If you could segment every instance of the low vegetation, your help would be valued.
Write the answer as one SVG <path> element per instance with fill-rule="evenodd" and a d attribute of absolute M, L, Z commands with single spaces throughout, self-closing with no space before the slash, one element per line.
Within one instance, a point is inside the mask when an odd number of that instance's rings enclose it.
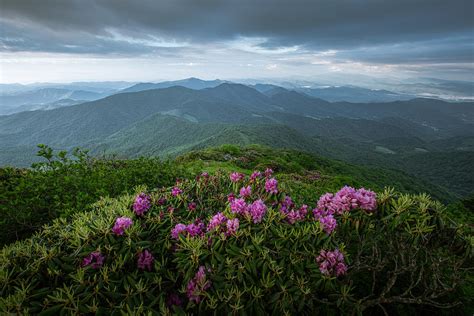
<path fill-rule="evenodd" d="M 322 195 L 310 190 L 295 190 L 296 175 L 290 180 L 269 168 L 245 174 L 238 170 L 232 173 L 213 170 L 217 166 L 209 164 L 194 180 L 181 179 L 168 188 L 137 187 L 134 193 L 99 200 L 90 211 L 77 213 L 69 220 L 63 218 L 57 219 L 30 238 L 4 247 L 0 256 L 0 309 L 3 313 L 56 315 L 61 314 L 151 314 L 309 314 L 372 314 L 459 313 L 468 312 L 471 305 L 467 280 L 472 279 L 472 251 L 469 232 L 451 220 L 444 206 L 424 194 L 418 195 L 400 194 L 389 188 L 376 192 L 362 188 L 340 187 Z M 281 170 L 299 169 L 305 160 L 295 156 L 295 161 L 281 166 Z M 316 184 L 323 174 L 304 174 L 300 176 L 311 178 Z M 241 167 L 253 163 L 241 158 Z M 226 153 L 224 157 L 231 160 L 233 156 Z M 188 155 L 181 163 L 191 161 Z"/>

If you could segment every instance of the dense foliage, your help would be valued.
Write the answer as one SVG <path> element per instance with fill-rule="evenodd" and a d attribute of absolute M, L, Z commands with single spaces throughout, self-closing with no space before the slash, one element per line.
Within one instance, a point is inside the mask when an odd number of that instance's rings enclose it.
<path fill-rule="evenodd" d="M 183 171 L 179 166 L 156 159 L 119 160 L 115 159 L 93 159 L 85 152 L 77 149 L 70 158 L 64 151 L 54 154 L 50 148 L 42 145 L 38 155 L 46 159 L 45 162 L 36 164 L 33 169 L 0 168 L 0 245 L 29 236 L 43 225 L 60 216 L 66 217 L 75 212 L 91 210 L 91 204 L 97 201 L 100 197 L 115 196 L 128 192 L 138 185 L 147 185 L 151 187 L 170 185 L 175 181 L 176 177 L 184 175 Z"/>
<path fill-rule="evenodd" d="M 58 219 L 31 238 L 3 248 L 0 258 L 0 308 L 4 313 L 85 314 L 163 314 L 188 312 L 196 314 L 264 314 L 315 314 L 399 313 L 448 310 L 454 313 L 461 303 L 470 304 L 460 289 L 464 279 L 470 276 L 471 245 L 463 230 L 448 219 L 444 206 L 426 196 L 397 194 L 389 189 L 376 195 L 369 190 L 344 187 L 334 194 L 287 194 L 292 187 L 268 170 L 247 175 L 238 172 L 209 175 L 206 171 L 193 180 L 180 180 L 174 186 L 148 191 L 143 186 L 133 195 L 102 199 L 94 205 L 94 210 L 73 215 L 72 221 Z"/>

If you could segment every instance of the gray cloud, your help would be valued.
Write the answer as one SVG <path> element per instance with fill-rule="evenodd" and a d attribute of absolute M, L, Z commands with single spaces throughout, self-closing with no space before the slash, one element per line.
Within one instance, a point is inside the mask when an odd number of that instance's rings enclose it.
<path fill-rule="evenodd" d="M 47 0 L 40 1 L 28 0 L 1 0 L 2 18 L 7 21 L 6 28 L 17 25 L 32 26 L 39 33 L 67 34 L 71 41 L 85 42 L 85 36 L 109 36 L 107 30 L 112 28 L 134 35 L 151 35 L 189 41 L 206 41 L 227 40 L 239 36 L 252 36 L 265 37 L 270 39 L 263 45 L 268 48 L 292 45 L 302 45 L 316 49 L 339 49 L 405 41 L 415 41 L 430 38 L 443 38 L 458 33 L 472 32 L 473 22 L 473 2 L 469 0 L 400 0 L 396 1 L 362 0 L 289 1 L 285 0 L 261 1 L 246 0 L 234 1 L 199 1 L 189 0 L 163 1 L 143 0 L 139 2 L 122 0 L 71 0 L 67 1 Z"/>
<path fill-rule="evenodd" d="M 145 0 L 138 1 L 118 0 L 0 0 L 0 52 L 37 52 L 129 56 L 159 56 L 186 62 L 187 57 L 198 58 L 206 54 L 206 46 L 231 50 L 243 49 L 240 45 L 233 46 L 229 43 L 245 43 L 245 39 L 252 38 L 262 39 L 250 44 L 258 52 L 263 54 L 280 51 L 290 47 L 296 47 L 295 51 L 288 54 L 308 56 L 330 50 L 337 51 L 324 59 L 338 63 L 353 62 L 434 67 L 432 71 L 457 72 L 471 72 L 462 65 L 472 63 L 474 59 L 474 2 L 470 0 L 286 0 L 242 0 L 236 1 L 198 0 L 179 0 L 167 1 Z M 307 65 L 308 61 L 296 58 L 282 63 L 290 66 Z M 274 61 L 265 59 L 264 64 Z"/>

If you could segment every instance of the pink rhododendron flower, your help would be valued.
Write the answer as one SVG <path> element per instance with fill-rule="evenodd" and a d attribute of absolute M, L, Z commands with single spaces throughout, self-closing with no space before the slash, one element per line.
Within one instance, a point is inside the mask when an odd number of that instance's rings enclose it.
<path fill-rule="evenodd" d="M 234 199 L 231 203 L 230 207 L 232 212 L 237 214 L 244 215 L 248 212 L 248 208 L 247 204 L 243 198 L 238 198 L 240 199 Z"/>
<path fill-rule="evenodd" d="M 151 271 L 152 270 L 152 266 L 154 259 L 153 255 L 147 250 L 145 250 L 139 254 L 137 264 L 139 269 Z"/>
<path fill-rule="evenodd" d="M 200 266 L 197 272 L 193 278 L 188 283 L 186 289 L 188 299 L 192 302 L 199 303 L 201 302 L 203 294 L 206 290 L 210 288 L 211 284 L 211 281 L 206 279 L 206 274 L 206 270 L 204 266 Z M 211 272 L 208 268 L 207 272 Z"/>
<path fill-rule="evenodd" d="M 183 232 L 185 232 L 187 227 L 184 224 L 180 223 L 179 223 L 171 230 L 171 234 L 172 238 L 177 239 L 179 239 L 179 235 Z"/>
<path fill-rule="evenodd" d="M 245 175 L 241 173 L 235 172 L 234 172 L 230 174 L 230 180 L 235 183 L 241 181 L 244 177 Z"/>
<path fill-rule="evenodd" d="M 136 196 L 133 206 L 134 211 L 137 216 L 141 216 L 146 212 L 148 211 L 151 206 L 151 197 L 144 193 L 140 193 L 140 194 Z"/>
<path fill-rule="evenodd" d="M 235 194 L 233 193 L 229 193 L 227 197 L 227 199 L 229 203 L 233 201 L 235 198 Z"/>
<path fill-rule="evenodd" d="M 89 266 L 94 269 L 99 269 L 103 265 L 105 258 L 99 251 L 93 251 L 95 252 L 91 252 L 88 256 L 83 259 L 82 264 L 83 267 L 88 266 Z"/>
<path fill-rule="evenodd" d="M 319 267 L 322 274 L 329 276 L 339 276 L 344 275 L 347 271 L 347 266 L 344 261 L 344 255 L 337 249 L 332 251 L 321 250 L 320 254 L 316 260 L 319 264 Z"/>
<path fill-rule="evenodd" d="M 306 216 L 308 211 L 308 207 L 307 205 L 303 205 L 298 209 L 294 209 L 295 205 L 290 196 L 285 196 L 284 200 L 281 202 L 280 211 L 282 214 L 286 215 L 286 219 L 290 224 L 294 224 L 295 222 L 304 220 Z"/>
<path fill-rule="evenodd" d="M 368 190 L 364 188 L 359 188 L 355 194 L 355 196 L 358 202 L 359 207 L 364 210 L 369 211 L 373 211 L 377 208 L 376 193 L 372 191 Z"/>
<path fill-rule="evenodd" d="M 211 231 L 214 230 L 222 225 L 227 221 L 227 217 L 225 216 L 220 212 L 219 212 L 213 216 L 210 221 L 207 227 L 207 231 Z"/>
<path fill-rule="evenodd" d="M 195 222 L 187 225 L 186 228 L 187 233 L 192 237 L 201 236 L 204 234 L 206 228 L 204 223 L 200 220 L 202 219 L 197 219 Z"/>
<path fill-rule="evenodd" d="M 269 168 L 267 168 L 264 173 L 265 177 L 268 178 L 272 176 L 273 174 L 273 170 Z"/>
<path fill-rule="evenodd" d="M 285 197 L 281 203 L 280 211 L 285 214 L 290 211 L 290 210 L 294 208 L 295 205 L 290 196 L 285 196 Z"/>
<path fill-rule="evenodd" d="M 133 224 L 133 222 L 131 218 L 125 217 L 119 217 L 121 218 L 117 218 L 114 226 L 112 229 L 113 232 L 117 235 L 123 235 L 124 231 Z"/>
<path fill-rule="evenodd" d="M 234 218 L 227 221 L 226 225 L 227 229 L 226 234 L 227 236 L 234 235 L 238 229 L 239 227 L 239 220 L 238 218 Z"/>
<path fill-rule="evenodd" d="M 317 210 L 313 211 L 316 217 L 335 214 L 340 215 L 351 210 L 358 208 L 368 211 L 372 211 L 376 209 L 376 194 L 369 190 L 362 188 L 358 190 L 348 186 L 345 186 L 335 194 L 327 193 L 321 196 L 317 204 Z"/>
<path fill-rule="evenodd" d="M 265 187 L 266 192 L 268 192 L 272 194 L 277 194 L 278 192 L 278 182 L 275 178 L 271 178 L 266 180 Z"/>
<path fill-rule="evenodd" d="M 255 171 L 251 174 L 250 179 L 251 181 L 255 181 L 256 179 L 261 177 L 262 175 L 263 174 L 259 171 Z"/>
<path fill-rule="evenodd" d="M 240 196 L 244 198 L 250 196 L 252 191 L 251 186 L 246 186 L 248 187 L 242 187 L 240 190 Z"/>
<path fill-rule="evenodd" d="M 267 209 L 266 204 L 265 206 L 264 202 L 260 199 L 255 201 L 249 206 L 249 212 L 252 218 L 254 223 L 260 223 L 266 213 Z"/>
<path fill-rule="evenodd" d="M 303 221 L 305 218 L 307 214 L 308 210 L 308 206 L 307 205 L 303 205 L 298 209 L 293 209 L 290 211 L 286 213 L 288 222 L 291 224 L 293 224 L 298 221 Z"/>
<path fill-rule="evenodd" d="M 175 197 L 181 194 L 182 194 L 183 191 L 178 187 L 173 187 L 171 192 L 174 197 L 175 195 Z"/>
<path fill-rule="evenodd" d="M 333 215 L 327 215 L 319 218 L 319 221 L 322 225 L 323 230 L 328 234 L 330 234 L 333 232 L 337 225 L 337 222 Z"/>

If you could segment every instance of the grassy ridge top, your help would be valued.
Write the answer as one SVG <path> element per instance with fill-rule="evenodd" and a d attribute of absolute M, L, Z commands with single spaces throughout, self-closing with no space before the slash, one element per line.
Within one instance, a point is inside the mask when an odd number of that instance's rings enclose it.
<path fill-rule="evenodd" d="M 90 210 L 90 205 L 102 197 L 108 196 L 113 197 L 129 192 L 139 185 L 154 187 L 172 185 L 177 178 L 193 176 L 203 171 L 236 170 L 249 174 L 254 170 L 269 167 L 274 169 L 296 199 L 335 190 L 345 185 L 381 190 L 388 185 L 401 192 L 410 193 L 427 192 L 436 198 L 445 202 L 453 202 L 453 197 L 441 188 L 425 183 L 398 171 L 350 165 L 346 163 L 295 150 L 281 149 L 274 149 L 257 145 L 243 147 L 231 145 L 224 146 L 191 152 L 172 160 L 162 160 L 155 158 L 141 158 L 125 160 L 113 158 L 101 159 L 89 157 L 83 153 L 73 160 L 62 154 L 54 155 L 47 147 L 42 150 L 42 155 L 49 160 L 33 169 L 0 168 L 0 210 L 3 215 L 0 221 L 1 240 L 3 244 L 28 236 L 45 224 L 58 217 L 67 217 L 74 213 Z"/>

